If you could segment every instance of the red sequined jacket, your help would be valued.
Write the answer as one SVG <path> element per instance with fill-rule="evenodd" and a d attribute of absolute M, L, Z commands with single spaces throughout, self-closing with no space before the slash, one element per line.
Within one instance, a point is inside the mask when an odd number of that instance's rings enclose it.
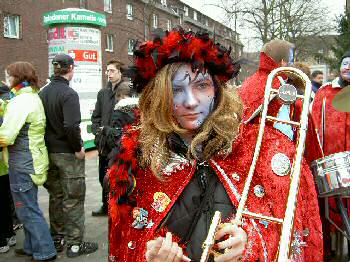
<path fill-rule="evenodd" d="M 163 171 L 164 181 L 158 180 L 149 169 L 143 170 L 139 168 L 137 157 L 137 146 L 138 132 L 129 128 L 124 134 L 121 141 L 121 150 L 114 164 L 109 170 L 110 188 L 109 211 L 109 262 L 119 261 L 132 262 L 145 261 L 146 243 L 161 234 L 158 228 L 194 174 L 196 163 L 179 157 L 175 153 Z M 275 155 L 281 152 L 288 159 L 292 160 L 295 146 L 282 134 L 271 127 L 267 127 L 265 132 L 264 139 L 247 203 L 247 207 L 251 211 L 281 218 L 284 216 L 290 178 L 289 175 L 279 176 L 274 173 L 271 166 L 283 166 L 281 159 Z M 308 166 L 303 162 L 299 194 L 295 220 L 295 229 L 293 235 L 293 253 L 298 261 L 321 261 L 323 251 L 321 225 L 314 183 Z M 233 204 L 237 207 L 244 184 L 253 156 L 258 130 L 256 126 L 242 127 L 238 136 L 232 145 L 232 153 L 225 157 L 219 155 L 210 159 L 209 163 L 224 186 Z M 281 229 L 279 225 L 258 220 L 246 218 L 242 224 L 248 236 L 248 241 L 244 255 L 243 261 L 273 261 L 276 257 Z M 132 211 L 134 207 L 142 208 L 148 211 L 148 226 L 142 229 L 137 229 L 133 227 Z M 263 188 L 263 195 L 253 193 L 256 186 Z"/>
<path fill-rule="evenodd" d="M 260 52 L 260 60 L 259 67 L 256 73 L 246 79 L 238 90 L 239 94 L 244 106 L 243 119 L 244 122 L 248 120 L 254 112 L 264 101 L 265 87 L 268 76 L 272 71 L 280 66 L 270 57 L 263 52 Z M 314 124 L 310 116 L 308 122 L 308 127 L 304 157 L 309 164 L 314 160 L 322 157 L 322 153 L 318 143 L 317 136 L 315 131 Z M 283 103 L 278 99 L 276 98 L 269 103 L 268 115 L 276 117 Z M 298 121 L 300 120 L 300 116 L 302 105 L 298 100 L 295 107 L 291 107 L 290 116 L 291 120 Z M 278 79 L 274 78 L 272 85 L 273 88 L 278 89 L 281 85 Z M 261 118 L 257 117 L 251 122 L 258 123 Z M 273 122 L 268 122 L 267 125 L 272 125 Z M 294 139 L 298 136 L 294 135 Z"/>

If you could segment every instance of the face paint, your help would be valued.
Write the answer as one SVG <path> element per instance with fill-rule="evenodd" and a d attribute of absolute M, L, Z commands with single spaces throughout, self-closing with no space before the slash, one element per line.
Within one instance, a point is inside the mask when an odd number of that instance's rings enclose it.
<path fill-rule="evenodd" d="M 340 72 L 342 79 L 347 81 L 350 82 L 350 57 L 346 57 L 342 60 L 340 68 Z"/>
<path fill-rule="evenodd" d="M 177 71 L 172 82 L 173 88 L 173 114 L 175 119 L 182 128 L 189 130 L 197 130 L 204 122 L 213 109 L 214 105 L 215 89 L 211 76 L 207 73 L 197 72 L 193 73 L 190 65 L 183 65 Z"/>

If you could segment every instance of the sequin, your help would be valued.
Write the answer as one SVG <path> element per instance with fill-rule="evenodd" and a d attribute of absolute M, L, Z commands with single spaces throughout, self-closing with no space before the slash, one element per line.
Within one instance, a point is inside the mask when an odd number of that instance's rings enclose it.
<path fill-rule="evenodd" d="M 184 168 L 189 162 L 188 160 L 172 152 L 171 152 L 169 160 L 169 164 L 166 165 L 163 169 L 163 174 L 169 176 L 174 172 L 180 171 L 184 169 Z"/>
<path fill-rule="evenodd" d="M 240 175 L 236 173 L 233 173 L 232 176 L 233 179 L 237 181 L 240 181 Z"/>

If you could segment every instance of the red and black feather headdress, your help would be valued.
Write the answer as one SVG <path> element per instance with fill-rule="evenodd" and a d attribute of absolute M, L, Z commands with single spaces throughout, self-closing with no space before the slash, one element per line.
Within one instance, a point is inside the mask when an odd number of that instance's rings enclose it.
<path fill-rule="evenodd" d="M 133 87 L 137 92 L 141 92 L 151 79 L 155 77 L 157 71 L 167 64 L 177 62 L 183 62 L 192 64 L 192 70 L 208 71 L 211 75 L 216 76 L 220 82 L 225 82 L 235 77 L 238 73 L 240 68 L 239 64 L 234 62 L 230 56 L 231 48 L 227 49 L 219 44 L 215 44 L 209 37 L 208 33 L 200 33 L 186 32 L 180 27 L 169 32 L 161 33 L 155 36 L 153 41 L 147 41 L 143 43 L 136 43 L 134 50 L 134 65 L 127 70 L 127 75 L 133 80 Z"/>

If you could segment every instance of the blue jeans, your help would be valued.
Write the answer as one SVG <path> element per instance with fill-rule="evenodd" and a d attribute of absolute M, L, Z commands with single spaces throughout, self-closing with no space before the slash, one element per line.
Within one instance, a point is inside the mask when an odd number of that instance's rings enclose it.
<path fill-rule="evenodd" d="M 23 249 L 27 254 L 32 255 L 35 260 L 43 260 L 51 258 L 56 255 L 56 250 L 53 243 L 48 226 L 42 213 L 39 206 L 37 197 L 38 189 L 36 185 L 34 185 L 29 174 L 18 171 L 9 170 L 10 184 L 12 194 L 15 205 L 16 213 L 19 219 L 23 224 L 25 236 L 23 247 Z"/>

